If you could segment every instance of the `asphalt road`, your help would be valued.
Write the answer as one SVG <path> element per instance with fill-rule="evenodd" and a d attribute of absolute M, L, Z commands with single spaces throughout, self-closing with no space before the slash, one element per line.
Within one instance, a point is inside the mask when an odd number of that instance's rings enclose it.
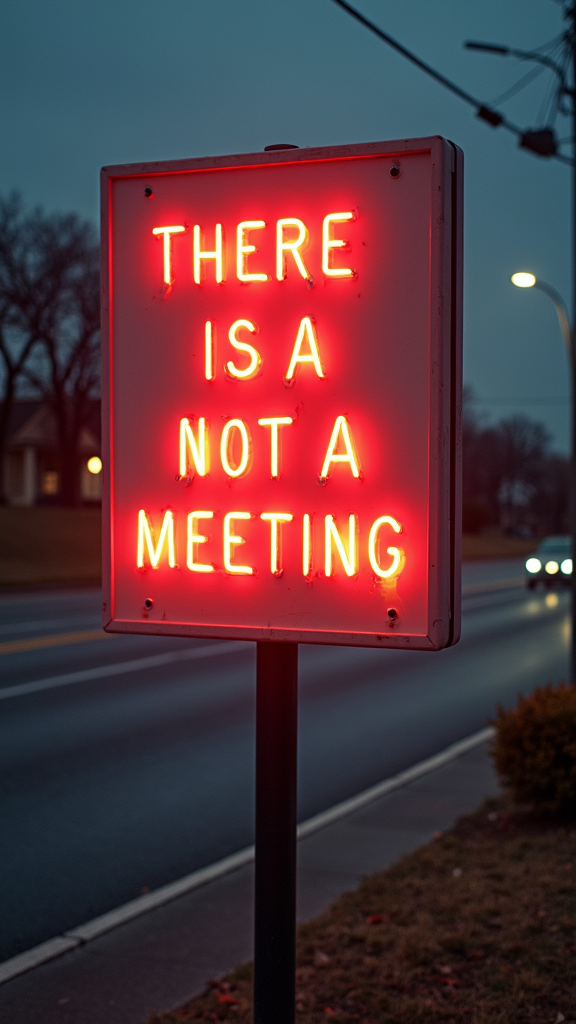
<path fill-rule="evenodd" d="M 0 757 L 1 799 L 0 872 L 1 884 L 0 961 L 251 843 L 253 839 L 255 645 L 131 637 L 94 638 L 99 627 L 99 593 L 90 591 L 0 597 Z M 568 598 L 562 591 L 529 593 L 520 586 L 494 590 L 490 583 L 520 575 L 519 561 L 466 565 L 463 583 L 479 591 L 464 598 L 463 640 L 457 647 L 436 654 L 340 648 L 300 647 L 300 820 L 305 819 L 485 726 L 498 701 L 508 705 L 535 685 L 567 676 Z"/>

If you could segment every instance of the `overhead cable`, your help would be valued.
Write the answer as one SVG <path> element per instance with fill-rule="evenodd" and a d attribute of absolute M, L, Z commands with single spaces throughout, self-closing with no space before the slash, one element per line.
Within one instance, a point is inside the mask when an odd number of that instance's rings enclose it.
<path fill-rule="evenodd" d="M 548 137 L 552 133 L 547 129 L 541 132 L 525 131 L 487 104 L 479 100 L 409 50 L 365 16 L 345 0 L 331 0 L 337 5 L 370 30 L 375 35 L 450 91 L 475 109 L 478 117 L 493 127 L 502 127 L 516 136 L 520 141 L 521 146 L 543 156 L 552 156 L 564 163 L 573 164 L 572 160 L 557 152 Z M 492 47 L 503 54 L 511 52 L 507 47 Z M 542 55 L 541 63 L 547 63 L 546 58 Z"/>

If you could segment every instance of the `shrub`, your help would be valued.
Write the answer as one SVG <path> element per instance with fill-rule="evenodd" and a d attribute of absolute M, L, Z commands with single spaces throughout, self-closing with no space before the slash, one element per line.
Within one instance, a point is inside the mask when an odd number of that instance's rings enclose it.
<path fill-rule="evenodd" d="M 555 687 L 550 683 L 546 686 L 538 688 L 528 697 L 520 696 L 517 706 L 507 711 L 499 705 L 495 723 L 496 733 L 491 752 L 496 770 L 504 784 L 508 786 L 517 801 L 532 803 L 549 812 L 576 815 L 576 686 L 566 686 L 563 682 Z"/>

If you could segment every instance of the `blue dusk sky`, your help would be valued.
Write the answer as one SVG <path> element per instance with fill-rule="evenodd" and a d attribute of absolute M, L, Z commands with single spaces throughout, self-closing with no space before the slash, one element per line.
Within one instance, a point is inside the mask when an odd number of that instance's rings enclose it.
<path fill-rule="evenodd" d="M 465 155 L 465 263 L 464 374 L 479 400 L 475 408 L 488 420 L 521 412 L 546 423 L 557 451 L 568 451 L 569 387 L 567 361 L 553 306 L 543 294 L 517 290 L 509 282 L 513 270 L 530 269 L 571 300 L 570 167 L 521 151 L 514 136 L 481 123 L 470 108 L 386 46 L 329 0 L 51 0 L 21 0 L 4 8 L 0 38 L 0 72 L 3 100 L 0 112 L 0 192 L 20 191 L 26 203 L 98 220 L 99 169 L 102 165 L 256 151 L 276 142 L 321 146 L 441 134 L 460 145 Z M 394 37 L 485 103 L 495 100 L 533 66 L 512 59 L 473 53 L 462 48 L 466 39 L 498 42 L 531 50 L 556 38 L 564 29 L 561 5 L 552 0 L 485 0 L 477 5 L 457 0 L 357 0 L 356 7 Z M 551 75 L 545 72 L 499 109 L 522 127 L 542 127 L 550 118 Z M 556 124 L 560 138 L 570 135 L 570 122 L 560 116 Z"/>

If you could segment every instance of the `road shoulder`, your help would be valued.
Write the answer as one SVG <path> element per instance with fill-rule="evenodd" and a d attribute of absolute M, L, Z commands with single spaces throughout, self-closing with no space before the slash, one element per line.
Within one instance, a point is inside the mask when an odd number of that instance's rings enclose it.
<path fill-rule="evenodd" d="M 0 1018 L 23 1024 L 40 1017 L 44 1024 L 66 1021 L 82 1024 L 140 1024 L 148 1015 L 185 1002 L 204 988 L 208 979 L 227 972 L 252 955 L 252 916 L 253 866 L 250 862 L 207 883 L 82 945 L 7 982 L 0 989 Z M 435 832 L 449 828 L 459 816 L 471 812 L 484 798 L 500 792 L 487 752 L 486 733 L 466 749 L 456 744 L 418 774 L 413 770 L 370 790 L 372 797 L 347 813 L 306 832 L 298 844 L 298 918 L 305 921 L 326 909 L 339 894 L 356 886 L 363 875 L 387 867 L 405 853 L 429 841 Z"/>

